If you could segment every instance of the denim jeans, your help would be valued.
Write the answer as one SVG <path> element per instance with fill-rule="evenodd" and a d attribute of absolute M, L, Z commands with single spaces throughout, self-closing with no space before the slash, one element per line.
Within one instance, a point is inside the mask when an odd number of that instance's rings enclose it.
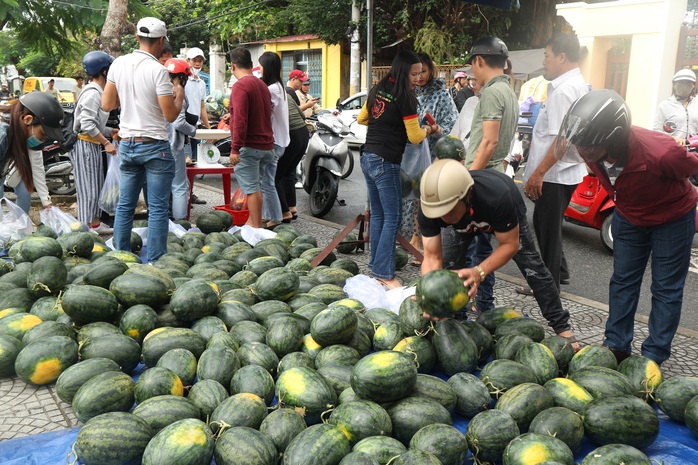
<path fill-rule="evenodd" d="M 674 221 L 653 227 L 641 227 L 633 225 L 616 210 L 612 222 L 614 268 L 609 287 L 609 315 L 606 325 L 604 344 L 616 350 L 630 352 L 634 333 L 634 319 L 640 295 L 642 280 L 648 259 L 652 256 L 651 270 L 652 278 L 651 288 L 652 302 L 649 318 L 649 337 L 642 343 L 641 354 L 660 364 L 670 356 L 672 341 L 680 321 L 685 281 L 690 263 L 691 247 L 695 231 L 695 210 Z"/>
<path fill-rule="evenodd" d="M 114 225 L 114 244 L 118 250 L 130 250 L 130 236 L 133 224 L 133 217 L 143 182 L 148 181 L 148 228 L 147 259 L 151 264 L 167 252 L 169 198 L 175 171 L 175 163 L 168 140 L 149 144 L 125 140 L 120 142 L 120 170 L 121 178 L 119 199 L 116 210 Z"/>
<path fill-rule="evenodd" d="M 469 248 L 467 257 L 468 261 L 468 267 L 473 267 L 478 265 L 490 256 L 493 250 L 491 243 L 492 234 L 488 233 L 480 233 L 474 239 Z M 487 275 L 482 283 L 478 287 L 477 297 L 475 305 L 477 310 L 481 312 L 494 308 L 494 294 L 495 276 L 493 271 Z"/>
<path fill-rule="evenodd" d="M 386 161 L 378 155 L 370 152 L 363 152 L 359 162 L 365 178 L 371 210 L 370 223 L 370 239 L 371 255 L 369 263 L 372 277 L 388 280 L 395 278 L 396 256 L 395 250 L 398 229 L 401 221 L 401 204 L 402 196 L 400 172 L 400 165 Z"/>
<path fill-rule="evenodd" d="M 263 200 L 262 207 L 262 218 L 270 220 L 271 222 L 278 223 L 282 221 L 282 210 L 278 194 L 277 193 L 275 179 L 278 161 L 284 153 L 285 148 L 274 144 L 274 154 L 273 161 L 265 166 L 261 186 Z"/>
<path fill-rule="evenodd" d="M 513 259 L 530 287 L 534 290 L 534 295 L 542 314 L 556 334 L 570 329 L 569 320 L 569 312 L 562 307 L 559 291 L 550 272 L 545 266 L 536 248 L 533 234 L 526 217 L 526 208 L 523 198 L 515 199 L 519 224 L 519 248 Z M 468 267 L 468 249 L 475 236 L 459 233 L 451 227 L 442 230 L 442 248 L 444 267 L 455 270 Z"/>
<path fill-rule="evenodd" d="M 185 153 L 183 149 L 178 151 L 173 151 L 173 154 L 175 162 L 175 168 L 171 191 L 172 197 L 172 217 L 175 219 L 182 219 L 186 218 L 189 198 L 189 184 L 186 173 Z"/>

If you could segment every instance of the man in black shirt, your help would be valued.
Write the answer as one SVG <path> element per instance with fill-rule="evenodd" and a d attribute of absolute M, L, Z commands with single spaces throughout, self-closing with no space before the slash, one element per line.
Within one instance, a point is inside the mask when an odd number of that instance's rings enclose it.
<path fill-rule="evenodd" d="M 481 170 L 469 171 L 457 160 L 445 159 L 435 161 L 424 173 L 421 179 L 420 194 L 421 199 L 418 219 L 424 246 L 424 257 L 421 270 L 422 274 L 443 267 L 443 255 L 453 258 L 454 270 L 470 287 L 469 296 L 474 297 L 477 293 L 477 288 L 487 275 L 513 259 L 531 287 L 542 313 L 556 334 L 567 339 L 577 349 L 578 345 L 571 330 L 568 311 L 562 307 L 558 288 L 536 249 L 534 240 L 526 218 L 526 206 L 517 187 L 509 176 L 494 170 Z M 488 258 L 474 268 L 464 268 L 468 246 L 478 232 L 493 233 L 499 244 Z M 450 250 L 442 250 L 441 228 L 452 226 L 460 240 L 450 246 Z"/>

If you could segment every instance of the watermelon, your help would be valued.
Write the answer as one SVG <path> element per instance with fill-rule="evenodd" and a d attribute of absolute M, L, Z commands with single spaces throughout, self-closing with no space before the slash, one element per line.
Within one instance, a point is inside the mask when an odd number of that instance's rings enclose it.
<path fill-rule="evenodd" d="M 279 361 L 278 357 L 270 347 L 262 343 L 255 342 L 251 342 L 242 345 L 237 353 L 242 366 L 253 365 L 258 365 L 263 367 L 273 375 L 275 374 Z"/>
<path fill-rule="evenodd" d="M 395 321 L 386 321 L 378 326 L 375 331 L 373 339 L 373 346 L 376 351 L 388 350 L 392 350 L 405 336 L 402 330 L 400 323 Z"/>
<path fill-rule="evenodd" d="M 197 358 L 188 350 L 179 348 L 177 349 L 173 349 L 163 354 L 157 362 L 156 366 L 169 369 L 179 377 L 185 387 L 190 387 L 193 383 L 196 375 L 197 363 Z"/>
<path fill-rule="evenodd" d="M 344 287 L 348 279 L 354 276 L 351 272 L 338 268 L 328 267 L 322 269 L 312 276 L 321 284 L 334 284 L 339 286 Z"/>
<path fill-rule="evenodd" d="M 304 408 L 306 423 L 310 425 L 320 422 L 320 415 L 337 404 L 337 396 L 335 391 L 325 379 L 315 370 L 304 367 L 294 367 L 285 371 L 278 377 L 275 387 L 275 394 L 281 407 L 291 407 Z"/>
<path fill-rule="evenodd" d="M 378 461 L 364 452 L 356 451 L 348 454 L 340 461 L 339 465 L 378 465 Z"/>
<path fill-rule="evenodd" d="M 22 344 L 20 340 L 11 336 L 4 335 L 0 335 L 0 378 L 10 377 L 15 375 L 15 370 L 14 365 L 17 356 L 22 349 Z"/>
<path fill-rule="evenodd" d="M 135 400 L 134 395 L 135 383 L 131 377 L 125 373 L 109 371 L 96 375 L 84 383 L 75 394 L 72 401 L 72 408 L 78 420 L 84 423 L 90 419 L 107 412 L 121 411 L 125 412 L 130 410 Z"/>
<path fill-rule="evenodd" d="M 429 319 L 424 318 L 422 309 L 420 307 L 410 296 L 404 299 L 399 308 L 399 317 L 402 330 L 404 334 L 412 336 L 413 335 L 422 336 L 426 335 L 428 330 L 432 327 L 431 322 Z"/>
<path fill-rule="evenodd" d="M 503 465 L 520 465 L 537 464 L 547 461 L 558 463 L 562 465 L 574 465 L 574 457 L 572 452 L 563 441 L 552 436 L 533 433 L 525 433 L 512 440 L 507 446 L 503 454 Z"/>
<path fill-rule="evenodd" d="M 36 298 L 47 296 L 53 294 L 57 294 L 65 286 L 67 279 L 67 270 L 65 265 L 60 258 L 52 256 L 46 256 L 40 258 L 33 262 L 27 278 L 27 288 L 32 291 Z"/>
<path fill-rule="evenodd" d="M 462 140 L 458 137 L 453 135 L 445 135 L 439 139 L 434 146 L 434 154 L 437 159 L 454 159 L 460 161 L 465 160 L 465 154 L 466 150 Z"/>
<path fill-rule="evenodd" d="M 614 464 L 635 465 L 652 465 L 650 459 L 643 453 L 634 447 L 622 444 L 608 444 L 593 450 L 587 454 L 580 465 L 605 465 Z"/>
<path fill-rule="evenodd" d="M 205 423 L 197 419 L 183 419 L 169 425 L 158 432 L 148 444 L 143 454 L 142 465 L 172 465 L 179 464 L 202 465 L 209 465 L 213 457 L 215 444 L 212 432 Z"/>
<path fill-rule="evenodd" d="M 385 436 L 373 436 L 364 439 L 355 444 L 352 450 L 354 452 L 361 452 L 376 460 L 381 465 L 385 465 L 394 457 L 404 453 L 408 450 L 401 442 L 394 438 Z"/>
<path fill-rule="evenodd" d="M 196 226 L 202 233 L 206 234 L 223 231 L 225 227 L 224 223 L 222 219 L 216 215 L 212 213 L 204 213 L 197 218 L 196 222 Z"/>
<path fill-rule="evenodd" d="M 136 415 L 125 412 L 109 412 L 92 418 L 80 429 L 73 449 L 81 463 L 87 465 L 117 465 L 136 464 L 141 462 L 141 457 L 154 433 L 148 423 Z"/>
<path fill-rule="evenodd" d="M 255 314 L 258 322 L 265 324 L 267 318 L 276 313 L 292 313 L 292 310 L 288 304 L 280 300 L 266 300 L 252 305 L 251 308 Z"/>
<path fill-rule="evenodd" d="M 271 323 L 268 328 L 265 337 L 266 344 L 281 358 L 289 353 L 298 351 L 302 348 L 304 332 L 300 322 L 295 321 L 290 321 L 290 317 L 286 319 L 280 319 Z"/>
<path fill-rule="evenodd" d="M 145 420 L 151 428 L 154 434 L 158 432 L 165 427 L 177 421 L 189 418 L 199 419 L 201 414 L 199 408 L 192 402 L 188 399 L 177 395 L 159 395 L 161 396 L 152 397 L 138 404 L 133 411 L 133 414 Z"/>
<path fill-rule="evenodd" d="M 568 339 L 558 336 L 549 336 L 542 340 L 541 343 L 550 349 L 554 355 L 559 369 L 562 372 L 566 372 L 569 363 L 576 353 L 572 345 Z"/>
<path fill-rule="evenodd" d="M 475 370 L 479 357 L 479 351 L 475 343 L 462 324 L 454 319 L 446 319 L 438 321 L 435 327 L 435 333 L 432 340 L 438 360 L 444 373 L 448 375 L 464 372 L 471 372 Z"/>
<path fill-rule="evenodd" d="M 461 320 L 461 323 L 478 347 L 479 359 L 480 362 L 486 362 L 494 350 L 494 346 L 495 344 L 494 339 L 489 331 L 481 325 L 471 320 Z"/>
<path fill-rule="evenodd" d="M 424 374 L 418 374 L 414 389 L 411 394 L 411 396 L 424 398 L 436 401 L 451 413 L 455 410 L 457 403 L 457 395 L 455 390 L 452 386 L 442 379 L 435 376 Z"/>
<path fill-rule="evenodd" d="M 298 276 L 291 270 L 284 268 L 275 268 L 267 271 L 261 274 L 252 287 L 253 290 L 261 300 L 278 300 L 285 301 L 297 294 L 300 283 Z"/>
<path fill-rule="evenodd" d="M 500 461 L 503 453 L 510 441 L 519 436 L 520 432 L 516 422 L 509 414 L 501 410 L 485 410 L 474 416 L 469 422 L 465 434 L 468 447 L 477 461 L 476 463 L 484 463 Z"/>
<path fill-rule="evenodd" d="M 319 351 L 314 361 L 316 370 L 317 369 L 326 364 L 342 364 L 352 366 L 356 364 L 361 358 L 358 352 L 353 348 L 340 344 L 336 344 L 324 348 Z"/>
<path fill-rule="evenodd" d="M 406 397 L 392 404 L 387 410 L 393 425 L 393 436 L 407 446 L 415 433 L 424 426 L 437 423 L 449 425 L 452 425 L 452 419 L 450 413 L 440 404 L 434 400 L 418 397 Z"/>
<path fill-rule="evenodd" d="M 22 340 L 25 334 L 34 327 L 42 323 L 41 319 L 34 315 L 22 311 L 17 313 L 11 314 L 0 319 L 0 334 Z"/>
<path fill-rule="evenodd" d="M 424 427 L 417 431 L 410 441 L 409 450 L 415 450 L 427 452 L 433 454 L 439 461 L 442 465 L 462 465 L 465 461 L 468 450 L 468 445 L 465 435 L 455 428 L 451 426 L 442 424 L 432 424 Z"/>
<path fill-rule="evenodd" d="M 177 288 L 170 298 L 170 309 L 175 316 L 180 320 L 185 321 L 193 321 L 208 315 L 212 315 L 216 313 L 218 309 L 219 295 L 217 290 L 213 284 L 203 280 L 194 279 Z"/>
<path fill-rule="evenodd" d="M 143 274 L 125 273 L 113 279 L 110 284 L 109 289 L 116 297 L 120 304 L 126 308 L 139 304 L 147 305 L 153 308 L 158 308 L 169 301 L 171 290 L 164 281 L 156 277 Z"/>
<path fill-rule="evenodd" d="M 663 381 L 663 376 L 659 365 L 649 358 L 642 356 L 631 356 L 622 361 L 618 367 L 618 371 L 628 377 L 635 388 L 635 394 L 639 397 L 645 400 L 649 400 L 653 394 Z"/>
<path fill-rule="evenodd" d="M 255 295 L 250 288 L 243 288 L 239 289 L 234 289 L 227 292 L 221 297 L 222 300 L 239 301 L 246 304 L 250 306 L 258 302 L 258 298 Z"/>
<path fill-rule="evenodd" d="M 542 385 L 551 379 L 555 378 L 558 373 L 558 366 L 554 355 L 548 347 L 540 343 L 531 342 L 520 347 L 516 353 L 514 360 L 530 368 L 536 378 L 538 384 Z"/>
<path fill-rule="evenodd" d="M 38 299 L 31 305 L 30 313 L 37 316 L 44 321 L 56 321 L 64 312 L 60 300 L 55 296 L 47 296 Z"/>
<path fill-rule="evenodd" d="M 319 367 L 317 371 L 330 385 L 334 389 L 336 394 L 339 395 L 344 390 L 350 386 L 352 367 L 348 365 L 337 363 L 328 363 Z"/>
<path fill-rule="evenodd" d="M 44 321 L 26 332 L 22 339 L 22 344 L 25 346 L 48 337 L 55 336 L 65 336 L 75 340 L 77 336 L 73 328 L 63 323 L 55 321 Z"/>
<path fill-rule="evenodd" d="M 36 385 L 44 385 L 52 383 L 69 367 L 78 362 L 77 343 L 72 339 L 65 336 L 50 336 L 26 346 L 18 352 L 14 364 L 14 368 L 18 377 L 26 383 Z"/>
<path fill-rule="evenodd" d="M 111 359 L 103 358 L 94 358 L 74 364 L 61 373 L 56 382 L 55 389 L 57 396 L 65 402 L 71 403 L 76 393 L 81 386 L 90 379 L 102 373 L 109 372 L 119 372 L 120 368 L 118 364 Z"/>
<path fill-rule="evenodd" d="M 109 291 L 101 287 L 88 285 L 70 286 L 62 295 L 61 302 L 64 311 L 76 324 L 83 324 L 101 321 L 108 322 L 113 321 L 117 314 L 119 304 L 117 298 Z"/>
<path fill-rule="evenodd" d="M 350 232 L 337 244 L 336 249 L 339 253 L 346 254 L 350 254 L 355 250 L 357 246 L 356 242 L 358 239 L 356 235 L 352 232 Z M 337 233 L 332 237 L 336 237 Z"/>
<path fill-rule="evenodd" d="M 80 346 L 79 353 L 82 360 L 97 358 L 106 358 L 111 359 L 118 363 L 124 373 L 131 373 L 140 362 L 141 348 L 137 342 L 131 338 L 122 334 L 110 334 L 99 337 L 85 340 Z"/>
<path fill-rule="evenodd" d="M 508 335 L 517 334 L 528 336 L 535 342 L 539 342 L 543 340 L 545 336 L 545 327 L 535 319 L 528 317 L 522 318 L 512 318 L 504 321 L 498 325 L 494 333 L 494 337 L 498 339 Z"/>
<path fill-rule="evenodd" d="M 228 396 L 227 390 L 218 382 L 214 380 L 202 380 L 193 385 L 190 390 L 187 398 L 198 407 L 201 413 L 201 418 L 205 418 L 210 417 L 213 412 Z"/>
<path fill-rule="evenodd" d="M 359 397 L 379 403 L 398 400 L 409 395 L 413 389 L 417 378 L 417 369 L 412 356 L 396 351 L 379 351 L 363 357 L 352 369 L 351 386 Z"/>
<path fill-rule="evenodd" d="M 309 290 L 308 293 L 312 294 L 319 298 L 323 302 L 328 305 L 334 301 L 343 299 L 348 297 L 341 287 L 333 284 L 318 284 Z"/>
<path fill-rule="evenodd" d="M 389 322 L 400 323 L 399 316 L 390 310 L 378 307 L 374 307 L 366 310 L 364 315 L 372 321 L 375 326 L 379 326 L 384 323 Z"/>
<path fill-rule="evenodd" d="M 277 450 L 273 441 L 268 435 L 255 429 L 243 426 L 238 426 L 226 430 L 216 441 L 214 453 L 215 461 L 217 465 L 235 465 L 243 463 L 247 465 L 275 465 L 277 462 Z"/>
<path fill-rule="evenodd" d="M 256 315 L 248 305 L 238 301 L 232 301 L 222 300 L 219 304 L 215 316 L 222 320 L 228 328 L 232 328 L 237 323 L 241 321 L 256 321 Z"/>
<path fill-rule="evenodd" d="M 350 272 L 354 277 L 360 273 L 359 265 L 354 260 L 347 258 L 342 258 L 334 261 L 330 266 L 330 268 L 337 268 L 345 270 Z"/>
<path fill-rule="evenodd" d="M 310 333 L 315 341 L 320 345 L 325 347 L 334 344 L 343 344 L 351 339 L 358 325 L 358 320 L 354 311 L 346 307 L 339 306 L 322 310 L 311 322 Z"/>
<path fill-rule="evenodd" d="M 512 308 L 504 307 L 496 307 L 496 308 L 485 311 L 479 314 L 476 320 L 476 322 L 484 327 L 493 334 L 495 333 L 497 326 L 509 319 L 520 318 L 524 316 L 522 313 Z"/>
<path fill-rule="evenodd" d="M 602 397 L 606 397 L 625 394 L 634 395 L 636 390 L 628 377 L 612 369 L 599 366 L 590 366 L 576 371 L 569 375 L 570 378 L 585 389 L 596 399 Z"/>
<path fill-rule="evenodd" d="M 35 236 L 30 236 L 21 242 L 19 248 L 19 252 L 26 262 L 33 262 L 44 256 L 51 256 L 59 258 L 63 257 L 63 249 L 57 240 L 49 237 Z"/>
<path fill-rule="evenodd" d="M 333 410 L 329 418 L 328 423 L 336 426 L 344 432 L 352 445 L 367 437 L 373 436 L 384 435 L 389 436 L 392 432 L 392 423 L 388 412 L 379 405 L 373 402 L 365 400 L 357 400 L 341 404 Z"/>
<path fill-rule="evenodd" d="M 464 280 L 459 277 L 454 271 L 440 269 L 430 271 L 422 277 L 416 287 L 415 295 L 417 303 L 423 312 L 435 317 L 446 317 L 451 316 L 456 312 L 462 310 L 468 303 L 470 299 L 468 294 L 469 288 L 464 286 Z"/>
<path fill-rule="evenodd" d="M 586 405 L 593 400 L 592 395 L 584 388 L 572 380 L 567 378 L 555 378 L 545 383 L 544 387 L 551 393 L 555 402 L 556 406 L 567 408 L 579 414 L 581 414 Z"/>
<path fill-rule="evenodd" d="M 143 340 L 146 334 L 155 329 L 157 322 L 157 313 L 150 306 L 143 304 L 138 304 L 132 306 L 126 310 L 119 321 L 119 328 L 124 335 L 132 338 L 140 344 Z"/>
<path fill-rule="evenodd" d="M 279 454 L 283 454 L 291 440 L 306 428 L 307 426 L 303 417 L 297 410 L 288 408 L 280 408 L 271 412 L 261 423 L 259 430 L 269 436 L 274 444 Z"/>
<path fill-rule="evenodd" d="M 684 418 L 686 425 L 696 438 L 698 435 L 698 396 L 694 396 L 686 405 L 686 408 L 684 414 Z"/>
<path fill-rule="evenodd" d="M 139 377 L 134 390 L 135 401 L 140 404 L 146 400 L 158 396 L 169 395 L 180 396 L 184 395 L 182 382 L 176 374 L 167 368 L 157 367 L 146 369 Z"/>
<path fill-rule="evenodd" d="M 396 465 L 441 465 L 441 461 L 432 453 L 419 450 L 408 450 L 408 451 L 394 458 L 390 463 Z"/>
<path fill-rule="evenodd" d="M 321 302 L 316 296 L 306 293 L 298 293 L 286 302 L 291 308 L 291 310 L 295 312 L 307 304 Z M 323 303 L 323 310 L 325 307 Z"/>
<path fill-rule="evenodd" d="M 690 400 L 698 394 L 698 377 L 676 376 L 665 381 L 659 386 L 655 392 L 654 399 L 661 410 L 670 418 L 681 423 L 685 421 L 685 412 L 686 406 Z"/>
<path fill-rule="evenodd" d="M 582 414 L 586 433 L 593 443 L 600 445 L 612 444 L 617 443 L 630 445 L 639 449 L 644 449 L 653 443 L 659 432 L 659 420 L 653 408 L 643 401 L 632 395 L 617 395 L 611 397 L 605 396 L 595 399 L 586 406 Z M 622 423 L 625 427 L 619 427 Z"/>
<path fill-rule="evenodd" d="M 229 386 L 233 376 L 242 365 L 236 353 L 232 348 L 221 346 L 206 349 L 199 358 L 197 368 L 197 374 L 198 380 L 213 379 L 225 386 Z"/>
<path fill-rule="evenodd" d="M 106 335 L 122 335 L 122 334 L 118 327 L 110 323 L 104 322 L 94 322 L 81 326 L 77 334 L 77 342 L 81 344 L 90 339 L 94 339 Z"/>
<path fill-rule="evenodd" d="M 531 342 L 533 342 L 531 338 L 527 336 L 519 334 L 513 334 L 502 337 L 495 342 L 494 351 L 494 355 L 495 359 L 507 359 L 514 360 L 519 349 L 523 346 Z"/>
<path fill-rule="evenodd" d="M 294 274 L 283 268 L 285 264 L 279 259 L 272 256 L 266 255 L 264 256 L 258 257 L 251 260 L 244 269 L 251 271 L 261 277 L 262 274 L 272 269 L 279 269 L 292 274 L 295 279 L 299 278 Z M 292 282 L 296 281 L 291 278 Z M 278 286 L 282 282 L 278 282 Z"/>
<path fill-rule="evenodd" d="M 284 465 L 337 465 L 345 455 L 351 451 L 351 446 L 349 441 L 341 429 L 331 424 L 320 424 L 311 426 L 301 432 L 291 441 L 286 449 L 283 459 Z"/>
<path fill-rule="evenodd" d="M 314 341 L 311 334 L 306 334 L 303 339 L 303 345 L 301 351 L 308 355 L 314 360 L 317 355 L 322 348 L 318 343 Z"/>
<path fill-rule="evenodd" d="M 285 371 L 293 367 L 300 366 L 315 369 L 315 365 L 314 360 L 311 356 L 304 352 L 294 352 L 284 356 L 280 361 L 277 370 L 277 374 L 280 375 Z"/>
<path fill-rule="evenodd" d="M 257 395 L 249 393 L 239 393 L 231 396 L 226 399 L 217 406 L 210 417 L 210 427 L 216 432 L 224 428 L 231 426 L 246 426 L 251 428 L 258 429 L 267 414 L 267 407 L 263 400 Z"/>
<path fill-rule="evenodd" d="M 412 336 L 403 339 L 394 346 L 393 350 L 412 354 L 415 358 L 418 370 L 419 373 L 426 374 L 432 372 L 436 362 L 436 352 L 432 344 L 427 338 L 418 336 Z"/>
<path fill-rule="evenodd" d="M 542 386 L 532 383 L 524 383 L 513 387 L 500 396 L 495 406 L 495 409 L 504 411 L 512 416 L 516 422 L 521 432 L 527 432 L 531 422 L 538 414 L 544 410 L 554 406 L 554 400 L 551 393 Z"/>
<path fill-rule="evenodd" d="M 274 380 L 270 373 L 262 367 L 257 365 L 249 365 L 239 368 L 232 377 L 230 384 L 230 391 L 231 395 L 242 393 L 249 393 L 254 394 L 262 398 L 267 405 L 270 405 L 274 396 L 275 387 Z"/>
<path fill-rule="evenodd" d="M 206 340 L 197 333 L 188 328 L 179 328 L 163 327 L 154 330 L 147 334 L 143 341 L 142 348 L 142 355 L 145 365 L 151 367 L 155 366 L 162 355 L 168 351 L 177 348 L 187 349 L 198 359 L 205 349 Z"/>
<path fill-rule="evenodd" d="M 490 392 L 484 382 L 475 376 L 469 373 L 457 373 L 450 378 L 447 382 L 453 389 L 456 395 L 456 401 L 455 412 L 466 418 L 471 418 L 489 407 L 491 400 Z"/>
<path fill-rule="evenodd" d="M 570 361 L 568 371 L 571 374 L 583 368 L 594 366 L 604 367 L 610 369 L 615 370 L 618 365 L 615 356 L 607 347 L 601 346 L 586 346 L 579 350 Z"/>
<path fill-rule="evenodd" d="M 91 267 L 83 276 L 83 281 L 85 284 L 92 285 L 108 289 L 112 281 L 117 277 L 122 275 L 129 267 L 123 262 L 116 260 L 111 260 Z"/>
<path fill-rule="evenodd" d="M 246 343 L 257 342 L 265 343 L 267 330 L 263 325 L 254 321 L 244 320 L 237 323 L 231 327 L 230 332 L 239 344 L 242 345 Z"/>
<path fill-rule="evenodd" d="M 577 413 L 569 409 L 562 407 L 552 407 L 542 411 L 534 418 L 529 427 L 529 432 L 543 434 L 547 434 L 555 437 L 565 442 L 572 452 L 575 453 L 579 451 L 584 435 L 584 425 L 581 416 Z"/>

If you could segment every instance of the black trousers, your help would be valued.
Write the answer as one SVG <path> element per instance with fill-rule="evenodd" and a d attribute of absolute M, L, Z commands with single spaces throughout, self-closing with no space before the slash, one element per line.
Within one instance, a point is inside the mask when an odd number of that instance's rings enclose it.
<path fill-rule="evenodd" d="M 562 240 L 562 224 L 564 213 L 577 186 L 545 182 L 542 186 L 542 196 L 536 200 L 533 215 L 533 225 L 541 256 L 546 266 L 550 271 L 557 286 L 560 287 L 560 278 L 569 279 L 569 269 L 564 254 Z"/>
<path fill-rule="evenodd" d="M 280 159 L 278 160 L 275 181 L 276 189 L 283 213 L 288 212 L 290 207 L 296 207 L 296 195 L 295 191 L 296 175 L 295 176 L 296 167 L 305 153 L 308 145 L 309 137 L 309 130 L 305 127 L 290 131 L 290 142 Z"/>
<path fill-rule="evenodd" d="M 556 334 L 570 329 L 569 318 L 569 312 L 563 308 L 558 287 L 556 285 L 550 272 L 544 263 L 536 247 L 534 238 L 526 216 L 526 206 L 523 199 L 520 195 L 515 199 L 519 224 L 519 249 L 513 259 L 530 287 L 534 291 L 533 295 L 537 302 L 543 316 Z M 443 263 L 448 264 L 450 269 L 456 269 L 466 268 L 467 252 L 474 235 L 458 233 L 452 226 L 441 230 Z"/>

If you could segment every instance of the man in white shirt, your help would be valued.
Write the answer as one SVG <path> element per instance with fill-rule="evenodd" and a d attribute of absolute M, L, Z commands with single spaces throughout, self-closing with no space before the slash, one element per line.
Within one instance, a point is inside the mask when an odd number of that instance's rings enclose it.
<path fill-rule="evenodd" d="M 77 102 L 77 101 L 84 87 L 84 77 L 80 75 L 79 75 L 75 77 L 77 84 L 76 86 L 73 86 L 72 91 L 74 102 L 78 103 Z"/>
<path fill-rule="evenodd" d="M 148 262 L 154 262 L 167 251 L 168 216 L 170 192 L 175 170 L 175 162 L 168 139 L 167 122 L 173 122 L 180 113 L 184 98 L 184 90 L 178 80 L 171 81 L 167 69 L 158 62 L 167 34 L 165 23 L 155 18 L 147 17 L 137 23 L 136 34 L 140 48 L 131 53 L 117 58 L 110 67 L 102 99 L 102 107 L 106 112 L 121 107 L 119 133 L 121 140 L 119 148 L 121 181 L 119 201 L 116 210 L 114 226 L 114 243 L 119 250 L 130 250 L 130 239 L 133 223 L 133 216 L 143 183 L 147 181 L 148 189 Z"/>
<path fill-rule="evenodd" d="M 185 93 L 189 105 L 187 112 L 200 118 L 199 122 L 204 128 L 211 129 L 207 112 L 205 108 L 205 100 L 207 95 L 206 84 L 204 80 L 198 76 L 205 60 L 203 50 L 197 47 L 193 47 L 188 50 L 186 54 L 187 60 L 191 68 L 192 74 L 188 79 L 187 85 L 185 87 Z M 197 161 L 197 148 L 199 143 L 199 139 L 191 138 L 189 145 L 185 147 L 185 154 L 193 161 Z M 206 200 L 200 199 L 195 195 L 192 195 L 192 204 L 205 204 Z"/>
<path fill-rule="evenodd" d="M 533 130 L 531 147 L 523 179 L 525 194 L 535 202 L 533 217 L 533 224 L 543 261 L 551 273 L 557 286 L 569 283 L 569 273 L 562 248 L 562 222 L 564 214 L 574 191 L 587 172 L 583 161 L 576 152 L 565 158 L 578 161 L 570 163 L 557 160 L 554 153 L 554 143 L 565 115 L 573 102 L 588 92 L 589 88 L 582 77 L 578 65 L 580 50 L 578 39 L 574 34 L 560 33 L 548 41 L 545 48 L 543 65 L 546 79 L 551 81 L 548 85 L 547 98 L 540 111 Z M 523 288 L 518 291 L 528 295 L 531 289 Z"/>

